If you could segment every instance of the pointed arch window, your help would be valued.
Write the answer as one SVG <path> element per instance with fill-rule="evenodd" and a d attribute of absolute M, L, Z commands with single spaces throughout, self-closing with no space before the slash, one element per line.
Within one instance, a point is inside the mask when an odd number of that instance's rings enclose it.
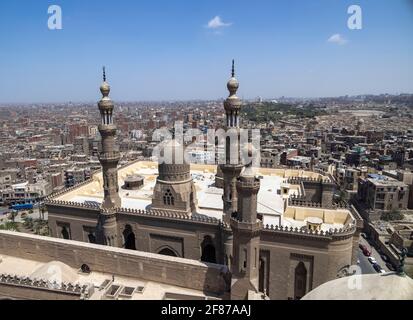
<path fill-rule="evenodd" d="M 164 203 L 164 205 L 170 206 L 174 206 L 175 204 L 174 197 L 170 189 L 168 189 L 164 195 L 163 199 Z"/>

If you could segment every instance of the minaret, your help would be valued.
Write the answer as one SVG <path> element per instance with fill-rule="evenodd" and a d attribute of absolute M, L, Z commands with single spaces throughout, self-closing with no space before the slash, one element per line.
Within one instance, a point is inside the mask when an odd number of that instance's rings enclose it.
<path fill-rule="evenodd" d="M 231 226 L 233 233 L 233 261 L 231 270 L 232 274 L 231 300 L 240 300 L 247 299 L 249 291 L 255 294 L 259 293 L 259 266 L 260 244 L 260 237 L 263 226 L 262 222 L 257 218 L 257 197 L 260 187 L 260 180 L 256 177 L 250 163 L 246 168 L 237 181 L 238 201 L 238 210 L 237 217 L 231 218 Z"/>
<path fill-rule="evenodd" d="M 119 148 L 116 145 L 115 139 L 117 131 L 117 127 L 114 125 L 113 118 L 113 113 L 114 105 L 112 101 L 109 97 L 110 87 L 106 80 L 106 76 L 105 67 L 103 67 L 103 83 L 100 89 L 103 97 L 98 104 L 101 116 L 101 123 L 98 128 L 102 138 L 102 151 L 99 156 L 99 159 L 102 166 L 104 190 L 104 201 L 102 206 L 104 209 L 119 208 L 121 205 L 121 200 L 119 196 L 118 175 L 117 168 L 120 158 Z"/>
<path fill-rule="evenodd" d="M 103 83 L 100 89 L 103 97 L 99 102 L 99 108 L 102 121 L 99 127 L 99 131 L 102 137 L 102 151 L 99 155 L 100 164 L 102 164 L 104 197 L 97 228 L 98 240 L 99 244 L 115 247 L 119 246 L 117 219 L 116 218 L 116 208 L 120 208 L 121 204 L 121 200 L 119 196 L 118 177 L 118 166 L 120 154 L 115 142 L 116 131 L 116 127 L 113 123 L 113 102 L 109 99 L 110 87 L 106 80 L 106 76 L 105 67 L 103 67 Z"/>
<path fill-rule="evenodd" d="M 232 76 L 227 85 L 230 94 L 224 103 L 226 114 L 226 127 L 227 133 L 236 130 L 237 134 L 237 141 L 232 141 L 227 134 L 226 144 L 225 148 L 226 152 L 226 163 L 220 166 L 224 176 L 224 193 L 223 197 L 224 209 L 224 222 L 229 223 L 232 216 L 237 210 L 237 195 L 236 182 L 243 168 L 240 159 L 240 115 L 241 101 L 236 94 L 239 87 L 239 83 L 235 76 L 235 63 L 233 59 L 232 64 Z M 236 142 L 237 148 L 236 153 L 231 154 L 231 146 L 235 144 Z"/>

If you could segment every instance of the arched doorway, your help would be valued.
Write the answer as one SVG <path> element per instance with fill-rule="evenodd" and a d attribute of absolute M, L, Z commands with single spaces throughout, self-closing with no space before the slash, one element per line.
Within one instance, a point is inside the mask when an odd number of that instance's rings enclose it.
<path fill-rule="evenodd" d="M 168 248 L 165 248 L 161 250 L 158 253 L 158 254 L 166 256 L 177 257 L 177 255 L 172 249 Z"/>
<path fill-rule="evenodd" d="M 215 248 L 212 244 L 208 244 L 203 248 L 202 253 L 201 261 L 211 263 L 217 263 L 216 258 L 216 252 Z"/>
<path fill-rule="evenodd" d="M 297 266 L 295 270 L 295 286 L 294 295 L 296 300 L 300 300 L 301 299 L 306 295 L 307 287 L 307 270 L 303 262 L 300 262 Z"/>
<path fill-rule="evenodd" d="M 260 259 L 259 262 L 259 290 L 260 292 L 264 292 L 265 288 L 265 284 L 264 286 L 265 280 L 265 263 L 263 259 Z"/>
<path fill-rule="evenodd" d="M 124 240 L 124 248 L 127 249 L 132 250 L 136 250 L 136 238 L 131 226 L 126 224 L 125 229 L 123 232 Z"/>
<path fill-rule="evenodd" d="M 69 232 L 66 227 L 63 227 L 61 232 L 62 238 L 66 240 L 70 240 L 70 236 Z"/>
<path fill-rule="evenodd" d="M 214 245 L 213 244 L 211 237 L 207 236 L 206 236 L 203 241 L 202 246 L 202 251 L 201 260 L 202 262 L 213 263 L 217 263 L 216 256 L 216 250 Z"/>

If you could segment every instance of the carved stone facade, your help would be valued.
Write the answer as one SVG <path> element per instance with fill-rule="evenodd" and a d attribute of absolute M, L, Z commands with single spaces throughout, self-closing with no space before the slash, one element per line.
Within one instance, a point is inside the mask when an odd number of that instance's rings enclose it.
<path fill-rule="evenodd" d="M 105 139 L 107 156 L 101 156 L 104 185 L 104 202 L 103 207 L 60 200 L 65 194 L 60 193 L 46 200 L 49 216 L 49 225 L 52 237 L 103 244 L 110 246 L 201 261 L 231 267 L 233 284 L 226 288 L 233 298 L 246 298 L 250 292 L 264 293 L 271 299 L 296 299 L 302 297 L 310 290 L 324 283 L 337 278 L 339 271 L 357 261 L 357 242 L 362 226 L 360 217 L 354 208 L 332 208 L 333 184 L 327 179 L 315 179 L 289 178 L 285 172 L 283 177 L 292 185 L 299 185 L 296 190 L 302 189 L 303 198 L 286 200 L 284 208 L 290 219 L 304 221 L 306 216 L 323 218 L 324 223 L 334 224 L 334 217 L 338 216 L 343 226 L 341 230 L 323 230 L 292 227 L 263 225 L 262 218 L 257 216 L 257 198 L 260 182 L 248 167 L 242 175 L 243 166 L 230 164 L 221 166 L 224 175 L 223 220 L 212 218 L 197 213 L 196 191 L 188 164 L 174 161 L 159 163 L 159 174 L 153 195 L 152 206 L 148 211 L 121 207 L 115 176 L 116 153 L 112 155 L 114 148 L 112 139 Z M 239 100 L 235 95 L 239 84 L 233 76 L 228 85 L 231 94 L 225 106 L 229 126 L 239 126 Z M 173 156 L 178 146 L 174 140 L 170 145 Z M 74 192 L 75 187 L 64 192 Z M 108 90 L 104 88 L 103 93 L 107 96 Z M 108 114 L 103 107 L 103 116 Z M 85 188 L 85 183 L 76 188 Z"/>
<path fill-rule="evenodd" d="M 279 300 L 294 299 L 300 295 L 294 295 L 295 283 L 296 279 L 294 271 L 300 261 L 304 264 L 307 272 L 306 292 L 324 283 L 337 278 L 339 270 L 357 261 L 357 252 L 354 248 L 358 241 L 361 226 L 353 225 L 344 230 L 334 230 L 330 232 L 305 232 L 301 230 L 276 226 L 265 226 L 259 237 L 259 258 L 258 283 L 260 292 L 265 292 L 270 298 Z M 195 215 L 191 217 L 183 213 L 167 211 L 144 211 L 124 209 L 118 209 L 116 213 L 116 232 L 119 236 L 119 247 L 151 253 L 173 255 L 188 259 L 201 261 L 203 257 L 206 262 L 214 262 L 224 265 L 233 265 L 234 258 L 233 247 L 240 244 L 230 226 L 218 220 Z M 90 242 L 90 230 L 97 230 L 96 226 L 100 215 L 100 210 L 87 207 L 79 204 L 48 200 L 49 224 L 53 237 L 62 238 L 61 226 L 66 226 L 70 232 L 70 239 L 85 242 Z M 214 254 L 206 254 L 205 250 L 207 245 Z"/>
<path fill-rule="evenodd" d="M 159 174 L 154 191 L 152 205 L 152 209 L 157 210 L 166 210 L 183 212 L 189 215 L 196 211 L 197 201 L 195 188 L 190 171 L 190 165 L 186 163 L 176 163 L 176 154 L 180 152 L 183 154 L 182 148 L 174 139 L 164 146 L 164 152 L 168 154 L 172 155 L 171 163 L 167 163 L 163 162 L 159 164 Z"/>

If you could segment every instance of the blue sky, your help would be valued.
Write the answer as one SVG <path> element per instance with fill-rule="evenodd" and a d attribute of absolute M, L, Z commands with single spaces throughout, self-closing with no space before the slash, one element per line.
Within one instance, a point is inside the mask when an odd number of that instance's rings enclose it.
<path fill-rule="evenodd" d="M 106 65 L 113 98 L 119 101 L 185 99 L 213 99 L 227 96 L 226 82 L 229 78 L 231 59 L 236 58 L 237 76 L 241 84 L 239 95 L 244 98 L 289 96 L 300 97 L 333 96 L 352 94 L 413 92 L 413 0 L 255 0 L 203 0 L 72 0 L 68 1 L 22 0 L 1 0 L 0 5 L 0 102 L 44 102 L 93 101 L 98 99 L 102 65 Z M 49 5 L 60 5 L 63 12 L 63 30 L 50 31 L 47 27 Z M 363 8 L 363 30 L 349 30 L 347 8 L 354 3 Z M 336 34 L 347 43 L 329 42 L 329 38 Z M 207 28 L 209 22 L 217 28 Z"/>

